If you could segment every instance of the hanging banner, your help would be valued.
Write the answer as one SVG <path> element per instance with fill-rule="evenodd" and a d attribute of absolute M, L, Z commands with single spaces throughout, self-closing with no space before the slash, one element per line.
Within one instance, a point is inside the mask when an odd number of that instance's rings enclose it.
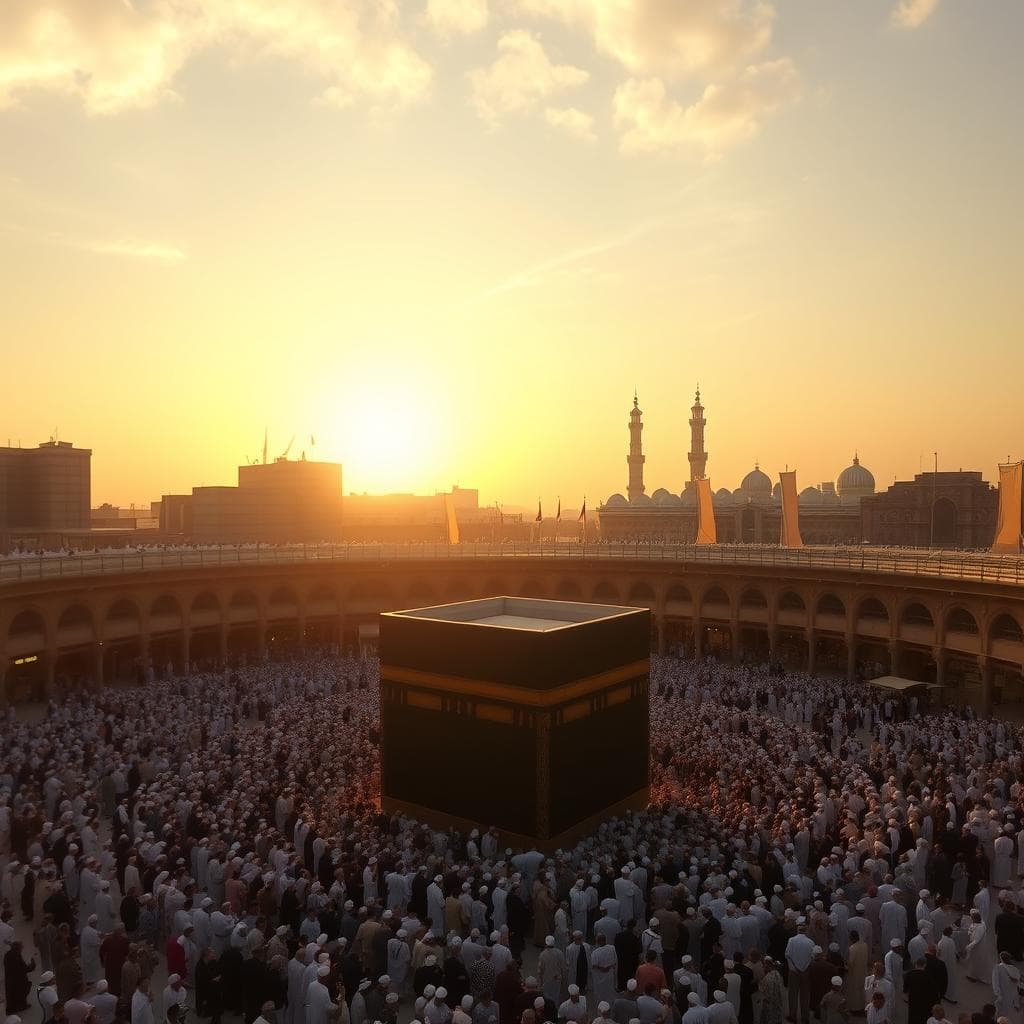
<path fill-rule="evenodd" d="M 698 525 L 696 540 L 696 545 L 712 545 L 717 543 L 717 529 L 713 506 L 711 484 L 709 478 L 701 478 L 696 481 L 697 491 Z"/>
<path fill-rule="evenodd" d="M 803 547 L 799 526 L 799 512 L 798 495 L 795 471 L 780 472 L 782 499 L 782 522 L 780 543 L 782 547 L 795 548 Z"/>
<path fill-rule="evenodd" d="M 997 524 L 994 542 L 991 549 L 994 553 L 1021 553 L 1022 517 L 1022 475 L 1024 475 L 1024 463 L 1018 462 L 1012 464 L 1000 465 L 999 500 Z"/>
<path fill-rule="evenodd" d="M 449 544 L 460 544 L 459 528 L 452 494 L 444 494 L 444 505 L 445 509 L 448 541 Z"/>

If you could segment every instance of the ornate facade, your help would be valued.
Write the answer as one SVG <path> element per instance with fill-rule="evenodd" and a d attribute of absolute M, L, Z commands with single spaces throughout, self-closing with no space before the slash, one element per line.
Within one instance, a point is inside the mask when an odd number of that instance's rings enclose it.
<path fill-rule="evenodd" d="M 706 419 L 698 388 L 690 417 L 691 441 L 688 459 L 691 474 L 681 494 L 662 487 L 647 495 L 643 477 L 642 414 L 635 397 L 630 419 L 629 484 L 626 495 L 614 494 L 598 509 L 602 535 L 606 540 L 626 542 L 643 541 L 693 543 L 697 530 L 696 480 L 706 477 L 708 454 L 705 448 Z M 860 501 L 876 492 L 874 477 L 855 454 L 852 464 L 840 473 L 836 482 L 805 488 L 800 495 L 800 527 L 805 544 L 858 544 L 865 539 Z M 713 494 L 718 541 L 722 543 L 779 543 L 782 515 L 780 489 L 756 464 L 733 493 L 723 487 Z"/>

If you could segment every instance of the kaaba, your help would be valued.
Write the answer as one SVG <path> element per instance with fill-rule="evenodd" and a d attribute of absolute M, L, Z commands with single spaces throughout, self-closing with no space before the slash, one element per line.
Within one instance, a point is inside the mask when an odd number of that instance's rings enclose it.
<path fill-rule="evenodd" d="M 649 683 L 650 611 L 642 609 L 527 598 L 499 597 L 381 614 L 379 635 L 381 716 L 382 806 L 390 813 L 404 813 L 440 826 L 498 828 L 507 844 L 551 849 L 571 842 L 605 818 L 647 804 L 649 793 Z"/>

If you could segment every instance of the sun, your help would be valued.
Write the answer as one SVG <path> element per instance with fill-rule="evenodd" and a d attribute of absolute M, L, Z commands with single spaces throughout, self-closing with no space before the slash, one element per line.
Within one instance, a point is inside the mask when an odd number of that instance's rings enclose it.
<path fill-rule="evenodd" d="M 386 393 L 360 394 L 347 401 L 336 411 L 334 443 L 344 467 L 345 490 L 372 493 L 420 491 L 432 487 L 439 460 L 438 411 L 425 399 L 425 389 L 418 388 L 411 382 L 390 382 Z"/>

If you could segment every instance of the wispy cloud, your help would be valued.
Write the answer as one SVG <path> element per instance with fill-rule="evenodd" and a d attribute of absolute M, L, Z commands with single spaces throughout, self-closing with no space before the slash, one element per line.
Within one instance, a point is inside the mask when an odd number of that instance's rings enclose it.
<path fill-rule="evenodd" d="M 187 254 L 181 247 L 165 242 L 128 237 L 105 238 L 71 234 L 61 231 L 47 230 L 15 222 L 0 223 L 0 231 L 19 236 L 25 240 L 106 256 L 118 257 L 169 266 L 178 266 L 186 260 Z"/>
<path fill-rule="evenodd" d="M 98 241 L 82 243 L 79 247 L 101 255 L 112 255 L 172 265 L 177 265 L 185 261 L 186 255 L 184 251 L 176 246 L 155 242 L 150 242 L 132 239 L 122 239 L 113 241 Z"/>
<path fill-rule="evenodd" d="M 916 29 L 932 16 L 938 5 L 938 0 L 901 0 L 891 14 L 891 23 L 896 27 L 906 29 Z"/>

